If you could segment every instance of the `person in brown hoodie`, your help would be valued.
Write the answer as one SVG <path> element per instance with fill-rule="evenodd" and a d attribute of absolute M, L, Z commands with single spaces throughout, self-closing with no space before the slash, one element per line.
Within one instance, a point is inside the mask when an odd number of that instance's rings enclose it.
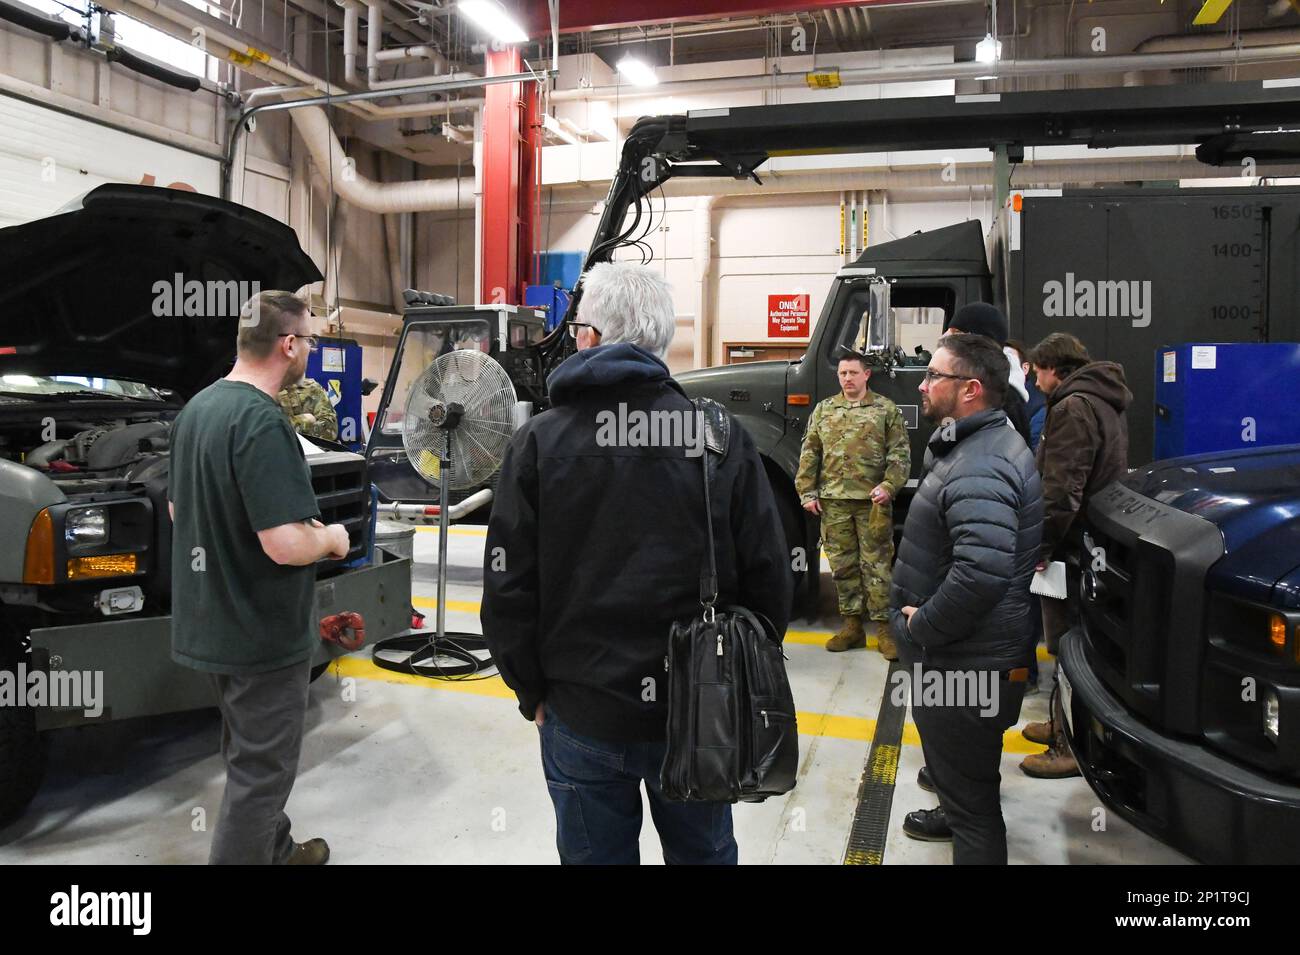
<path fill-rule="evenodd" d="M 1035 458 L 1043 487 L 1044 519 L 1038 569 L 1044 569 L 1053 559 L 1066 560 L 1082 546 L 1082 517 L 1092 496 L 1126 473 L 1128 466 L 1128 431 L 1125 411 L 1134 398 L 1126 385 L 1123 367 L 1115 362 L 1092 360 L 1084 344 L 1072 334 L 1052 333 L 1031 350 L 1027 359 L 1035 368 L 1037 384 L 1046 396 L 1047 417 Z M 1050 746 L 1046 752 L 1025 758 L 1020 767 L 1028 775 L 1043 778 L 1061 778 L 1080 775 L 1066 740 L 1058 711 L 1058 695 L 1054 689 L 1048 722 L 1028 724 L 1021 732 L 1029 740 Z M 1044 632 L 1048 650 L 1056 655 L 1060 640 L 1078 616 L 1073 600 L 1044 599 L 1042 603 Z"/>

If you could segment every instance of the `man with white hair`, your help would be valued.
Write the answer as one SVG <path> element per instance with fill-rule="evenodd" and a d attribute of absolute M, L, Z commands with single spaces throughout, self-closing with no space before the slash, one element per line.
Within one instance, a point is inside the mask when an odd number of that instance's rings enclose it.
<path fill-rule="evenodd" d="M 579 312 L 567 329 L 579 348 L 547 380 L 552 407 L 517 431 L 500 471 L 485 550 L 482 628 L 502 677 L 518 696 L 520 713 L 539 728 L 543 769 L 556 814 L 558 852 L 563 863 L 637 863 L 644 783 L 667 863 L 733 864 L 738 860 L 729 804 L 667 801 L 658 782 L 666 747 L 666 651 L 671 622 L 699 613 L 701 563 L 706 545 L 701 454 L 705 452 L 694 408 L 663 362 L 675 328 L 671 290 L 661 275 L 639 264 L 597 264 L 583 276 Z M 789 620 L 793 583 L 778 511 L 751 437 L 733 421 L 728 451 L 718 463 L 711 494 L 720 606 L 736 602 L 765 614 L 782 634 Z"/>

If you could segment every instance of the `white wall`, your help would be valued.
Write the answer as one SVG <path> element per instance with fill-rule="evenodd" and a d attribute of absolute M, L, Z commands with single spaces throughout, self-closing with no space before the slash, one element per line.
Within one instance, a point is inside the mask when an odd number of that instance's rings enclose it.
<path fill-rule="evenodd" d="M 723 341 L 789 342 L 768 336 L 767 301 L 768 294 L 808 293 L 812 322 L 816 321 L 836 273 L 847 257 L 839 255 L 839 194 L 814 193 L 719 199 L 712 213 L 713 262 L 708 287 L 708 306 L 713 317 L 712 363 L 720 363 Z M 695 234 L 693 229 L 695 198 L 668 198 L 666 216 L 657 194 L 653 202 L 655 223 L 646 240 L 655 253 L 650 265 L 661 270 L 673 286 L 679 329 L 668 363 L 675 371 L 691 367 L 697 288 L 694 260 Z M 879 194 L 873 193 L 869 208 L 869 245 L 976 218 L 987 233 L 992 223 L 988 199 L 889 202 L 887 212 Z M 550 217 L 550 251 L 586 251 L 599 221 L 599 203 L 557 202 Z M 640 261 L 636 250 L 624 250 L 619 258 Z M 547 230 L 546 197 L 544 192 L 542 232 Z"/>

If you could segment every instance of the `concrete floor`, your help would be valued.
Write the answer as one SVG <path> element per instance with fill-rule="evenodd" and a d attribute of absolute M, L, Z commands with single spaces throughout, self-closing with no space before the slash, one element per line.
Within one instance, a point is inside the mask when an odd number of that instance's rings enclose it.
<path fill-rule="evenodd" d="M 296 838 L 327 837 L 336 863 L 551 863 L 555 861 L 553 813 L 541 772 L 536 729 L 516 711 L 514 698 L 498 678 L 474 682 L 440 683 L 379 670 L 365 651 L 342 660 L 312 688 L 299 778 L 289 805 Z M 0 863 L 203 863 L 210 838 L 204 823 L 216 816 L 223 782 L 216 710 L 52 733 L 50 768 L 45 786 L 24 817 L 0 832 Z M 785 798 L 735 808 L 735 825 L 742 863 L 841 864 L 888 667 L 874 650 L 829 654 L 821 647 L 837 622 L 829 612 L 816 621 L 796 620 L 787 638 L 788 667 L 799 713 L 802 763 L 798 787 Z M 1003 800 L 1012 863 L 1175 863 L 1187 860 L 1104 810 L 1082 779 L 1043 781 L 1026 778 L 1016 766 L 1025 753 L 1041 750 L 1010 732 L 1003 757 Z M 949 863 L 950 846 L 912 841 L 900 831 L 905 812 L 937 804 L 914 783 L 923 757 L 910 719 L 905 730 L 884 863 Z M 454 527 L 449 554 L 448 628 L 478 633 L 483 528 Z M 436 591 L 436 530 L 417 533 L 414 584 L 417 606 L 432 617 Z M 1042 692 L 1026 699 L 1021 723 L 1046 717 L 1048 666 Z M 647 811 L 642 837 L 642 861 L 663 861 Z"/>

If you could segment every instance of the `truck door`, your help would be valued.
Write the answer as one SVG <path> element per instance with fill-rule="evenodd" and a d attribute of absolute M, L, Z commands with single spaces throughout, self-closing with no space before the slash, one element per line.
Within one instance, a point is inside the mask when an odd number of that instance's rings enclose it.
<path fill-rule="evenodd" d="M 890 315 L 895 341 L 907 355 L 910 363 L 900 367 L 874 369 L 870 381 L 871 389 L 895 402 L 904 416 L 911 439 L 912 473 L 908 488 L 914 488 L 932 427 L 921 418 L 919 386 L 928 361 L 916 354 L 917 347 L 932 354 L 941 335 L 946 321 L 954 312 L 964 293 L 964 279 L 927 277 L 901 277 L 890 280 Z M 838 362 L 841 349 L 863 350 L 869 299 L 869 281 L 865 278 L 845 281 L 836 305 L 834 333 L 823 337 L 823 345 L 816 357 L 818 365 L 817 398 L 822 400 L 839 392 Z"/>

